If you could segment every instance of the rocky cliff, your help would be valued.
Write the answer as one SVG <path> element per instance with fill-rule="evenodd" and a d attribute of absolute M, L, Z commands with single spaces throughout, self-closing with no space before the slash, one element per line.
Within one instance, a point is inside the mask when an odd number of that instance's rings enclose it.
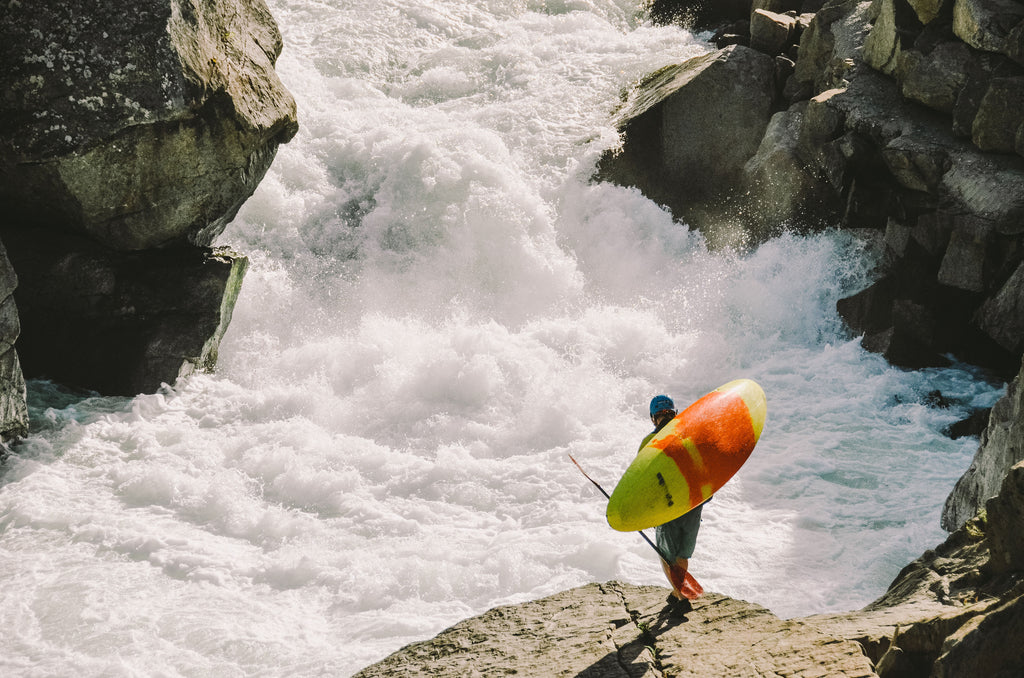
<path fill-rule="evenodd" d="M 245 260 L 227 252 L 213 252 L 209 247 L 255 189 L 279 147 L 297 132 L 296 104 L 273 70 L 283 42 L 263 0 L 154 0 L 96 3 L 73 0 L 57 3 L 4 2 L 0 8 L 0 237 L 6 247 L 4 296 L 0 367 L 0 430 L 15 434 L 25 428 L 21 372 L 113 395 L 152 391 L 191 368 L 211 364 L 245 268 Z"/>

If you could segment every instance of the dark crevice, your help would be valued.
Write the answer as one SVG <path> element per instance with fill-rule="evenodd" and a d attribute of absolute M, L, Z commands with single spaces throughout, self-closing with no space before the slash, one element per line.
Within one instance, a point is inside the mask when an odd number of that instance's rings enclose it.
<path fill-rule="evenodd" d="M 631 678 L 650 675 L 648 671 L 653 671 L 653 675 L 657 678 L 662 678 L 664 674 L 664 669 L 660 662 L 656 636 L 652 631 L 648 623 L 642 621 L 640 612 L 631 608 L 621 590 L 615 586 L 611 586 L 607 591 L 615 594 L 619 599 L 631 623 L 639 633 L 634 639 L 624 645 L 619 645 L 613 641 L 616 649 L 616 660 L 624 675 Z M 649 654 L 649 658 L 641 658 L 645 650 Z M 642 660 L 642 665 L 636 664 L 637 658 Z"/>

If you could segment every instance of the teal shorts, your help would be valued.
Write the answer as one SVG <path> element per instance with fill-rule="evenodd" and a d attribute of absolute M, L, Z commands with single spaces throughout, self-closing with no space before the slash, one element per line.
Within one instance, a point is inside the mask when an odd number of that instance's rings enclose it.
<path fill-rule="evenodd" d="M 664 555 L 670 558 L 670 565 L 680 558 L 689 559 L 693 554 L 701 521 L 703 504 L 691 510 L 682 516 L 662 525 L 656 527 L 656 541 L 659 548 Z"/>

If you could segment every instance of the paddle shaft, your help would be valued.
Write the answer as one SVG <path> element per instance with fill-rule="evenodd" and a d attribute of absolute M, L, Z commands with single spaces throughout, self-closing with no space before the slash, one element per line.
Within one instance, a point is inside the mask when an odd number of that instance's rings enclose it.
<path fill-rule="evenodd" d="M 610 499 L 610 496 L 599 483 L 589 476 L 572 455 L 568 455 L 570 459 L 580 471 L 606 498 Z M 638 533 L 666 563 L 671 562 L 656 544 L 642 531 L 638 531 Z"/>

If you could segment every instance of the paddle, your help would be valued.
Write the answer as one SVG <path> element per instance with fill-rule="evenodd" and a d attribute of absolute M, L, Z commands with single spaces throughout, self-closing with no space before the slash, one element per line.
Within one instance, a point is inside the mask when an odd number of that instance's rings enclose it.
<path fill-rule="evenodd" d="M 637 533 L 650 545 L 668 567 L 667 575 L 674 589 L 691 601 L 703 594 L 703 588 L 688 571 L 677 565 L 669 564 L 670 560 L 652 540 L 641 530 Z M 610 496 L 599 483 L 594 480 L 570 454 L 569 458 L 579 470 L 606 498 L 610 499 Z"/>

